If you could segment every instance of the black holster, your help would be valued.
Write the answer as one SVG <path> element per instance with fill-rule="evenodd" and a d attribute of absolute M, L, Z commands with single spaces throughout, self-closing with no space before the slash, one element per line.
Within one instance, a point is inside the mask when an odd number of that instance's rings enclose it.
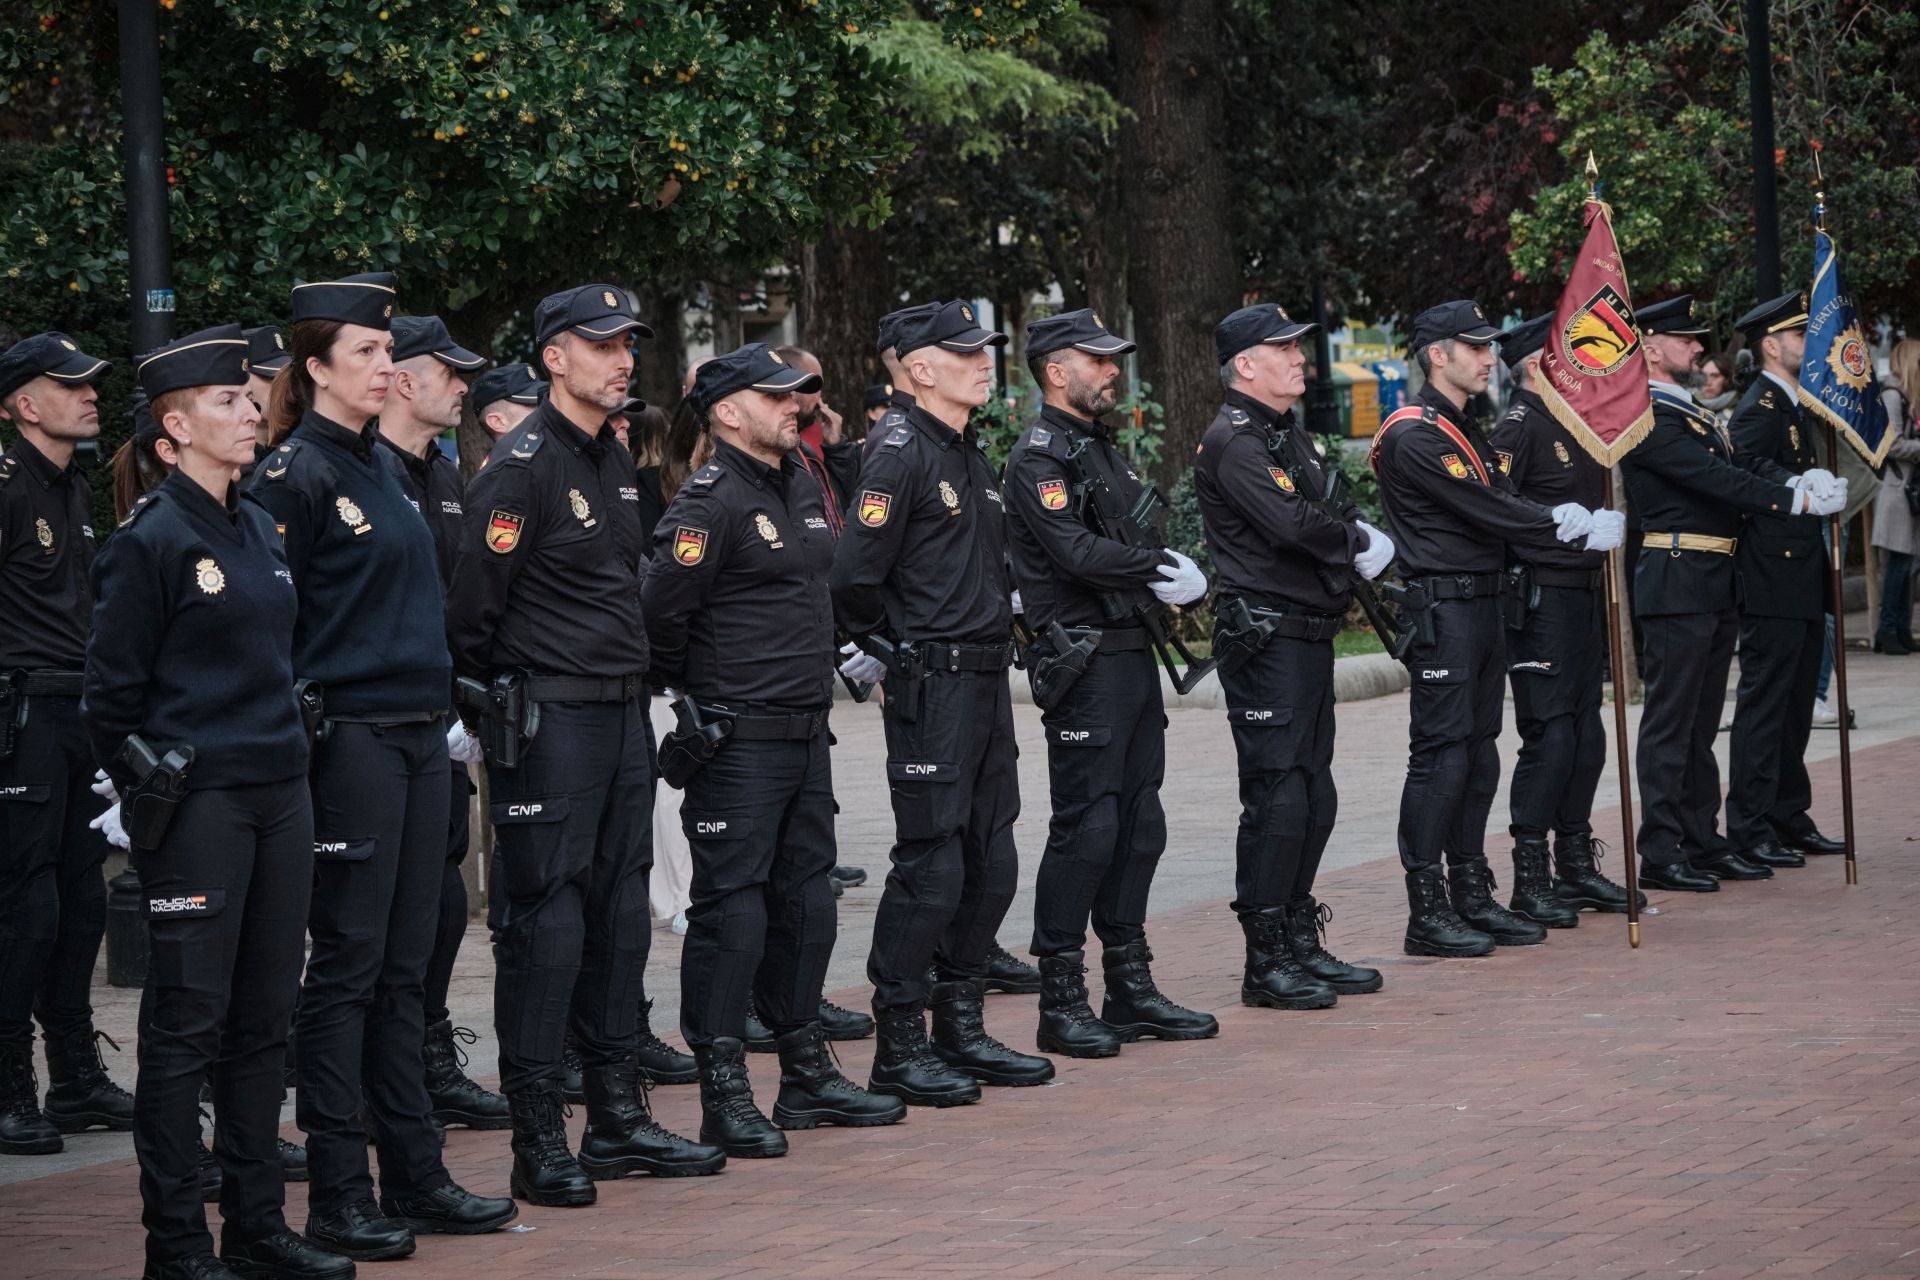
<path fill-rule="evenodd" d="M 139 735 L 128 735 L 115 760 L 139 779 L 122 797 L 122 825 L 134 850 L 150 851 L 158 848 L 186 793 L 185 781 L 194 759 L 193 748 L 185 746 L 169 751 L 164 758 L 158 757 Z"/>
<path fill-rule="evenodd" d="M 1034 704 L 1044 710 L 1056 706 L 1087 668 L 1098 649 L 1103 632 L 1093 628 L 1076 628 L 1071 632 L 1056 621 L 1049 624 L 1044 636 L 1030 646 L 1024 659 Z"/>
<path fill-rule="evenodd" d="M 1539 605 L 1539 589 L 1533 580 L 1531 567 L 1524 563 L 1517 563 L 1507 568 L 1501 592 L 1501 611 L 1505 627 L 1510 630 L 1520 630 L 1524 628 L 1531 613 Z"/>
<path fill-rule="evenodd" d="M 855 637 L 855 642 L 861 649 L 882 661 L 887 667 L 886 706 L 903 724 L 917 721 L 923 700 L 926 671 L 925 662 L 913 645 L 905 642 L 896 642 L 878 634 Z"/>
<path fill-rule="evenodd" d="M 329 727 L 325 717 L 324 689 L 311 679 L 302 679 L 295 682 L 294 689 L 296 700 L 310 752 L 327 737 Z"/>
<path fill-rule="evenodd" d="M 1230 674 L 1244 666 L 1269 644 L 1276 629 L 1276 621 L 1271 617 L 1255 618 L 1244 599 L 1236 597 L 1219 603 L 1216 612 L 1213 654 L 1217 670 L 1223 675 Z"/>
<path fill-rule="evenodd" d="M 454 693 L 455 710 L 465 725 L 481 742 L 484 758 L 490 767 L 518 768 L 539 727 L 539 704 L 529 695 L 527 675 L 522 671 L 499 672 L 488 684 L 469 677 L 456 678 Z"/>
<path fill-rule="evenodd" d="M 1417 582 L 1397 583 L 1380 582 L 1374 585 L 1379 598 L 1399 609 L 1406 624 L 1411 630 L 1416 642 L 1431 647 L 1437 640 L 1432 613 L 1433 601 L 1427 589 Z"/>
<path fill-rule="evenodd" d="M 675 789 L 683 789 L 705 763 L 712 759 L 733 729 L 732 721 L 722 718 L 705 721 L 698 706 L 690 695 L 683 695 L 672 703 L 677 728 L 663 737 L 659 746 L 659 766 L 662 779 Z"/>
<path fill-rule="evenodd" d="M 25 688 L 26 670 L 12 670 L 0 674 L 0 763 L 9 760 L 17 750 L 27 721 L 28 703 Z"/>

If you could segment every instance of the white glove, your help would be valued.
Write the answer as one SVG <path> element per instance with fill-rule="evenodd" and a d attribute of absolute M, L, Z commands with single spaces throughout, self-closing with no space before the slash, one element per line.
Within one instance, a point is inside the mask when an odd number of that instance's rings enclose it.
<path fill-rule="evenodd" d="M 1626 526 L 1625 514 L 1607 509 L 1601 509 L 1592 512 L 1592 527 L 1586 538 L 1585 549 L 1594 552 L 1604 552 L 1613 550 L 1623 545 Z"/>
<path fill-rule="evenodd" d="M 1369 538 L 1365 547 L 1354 556 L 1354 567 L 1367 580 L 1376 579 L 1390 567 L 1396 554 L 1396 547 L 1385 533 L 1362 520 L 1356 522 Z"/>
<path fill-rule="evenodd" d="M 93 793 L 105 799 L 111 804 L 119 804 L 119 798 L 116 786 L 104 770 L 96 770 L 96 781 L 90 786 Z"/>
<path fill-rule="evenodd" d="M 1150 584 L 1150 589 L 1163 604 L 1179 606 L 1192 603 L 1205 595 L 1207 588 L 1206 577 L 1193 560 L 1177 550 L 1164 549 L 1163 554 L 1172 556 L 1177 562 L 1173 565 L 1161 565 L 1158 570 L 1163 580 Z"/>
<path fill-rule="evenodd" d="M 1019 615 L 1024 614 L 1024 608 L 1021 593 L 1017 590 L 1010 592 L 1010 605 L 1012 613 Z"/>
<path fill-rule="evenodd" d="M 122 824 L 120 803 L 116 800 L 110 807 L 88 824 L 91 829 L 100 830 L 111 845 L 122 850 L 130 850 L 130 840 Z"/>
<path fill-rule="evenodd" d="M 1577 541 L 1590 532 L 1593 526 L 1592 512 L 1577 504 L 1567 503 L 1554 507 L 1551 514 L 1556 524 L 1556 536 L 1559 541 L 1571 543 Z"/>
<path fill-rule="evenodd" d="M 1844 481 L 1836 491 L 1817 492 L 1810 486 L 1801 489 L 1799 496 L 1801 501 L 1805 504 L 1805 513 L 1817 516 L 1830 516 L 1839 514 L 1844 511 L 1846 500 Z"/>
<path fill-rule="evenodd" d="M 1847 477 L 1838 477 L 1828 491 L 1838 502 L 1838 510 L 1843 510 L 1848 503 L 1849 481 Z"/>
<path fill-rule="evenodd" d="M 878 658 L 860 649 L 854 643 L 850 642 L 841 647 L 839 652 L 848 657 L 838 668 L 840 673 L 856 683 L 871 684 L 882 682 L 886 673 L 886 665 Z"/>
<path fill-rule="evenodd" d="M 1819 491 L 1829 488 L 1836 482 L 1837 478 L 1834 474 L 1822 468 L 1811 468 L 1805 472 L 1790 478 L 1788 482 L 1789 487 L 1798 488 L 1806 487 Z"/>
<path fill-rule="evenodd" d="M 457 717 L 448 732 L 446 739 L 450 760 L 455 763 L 470 764 L 481 760 L 483 752 L 481 744 Z"/>

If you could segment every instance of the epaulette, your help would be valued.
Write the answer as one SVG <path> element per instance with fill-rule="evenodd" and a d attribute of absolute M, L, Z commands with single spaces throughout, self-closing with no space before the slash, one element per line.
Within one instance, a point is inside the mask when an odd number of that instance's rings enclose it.
<path fill-rule="evenodd" d="M 1527 406 L 1523 404 L 1516 404 L 1505 414 L 1504 421 L 1513 422 L 1521 422 L 1527 417 L 1528 411 Z"/>
<path fill-rule="evenodd" d="M 913 436 L 912 425 L 904 423 L 889 432 L 882 442 L 883 447 L 899 448 L 910 442 Z"/>
<path fill-rule="evenodd" d="M 1758 405 L 1769 409 L 1775 408 L 1774 389 L 1770 386 L 1763 390 L 1757 400 Z"/>
<path fill-rule="evenodd" d="M 534 431 L 525 434 L 509 451 L 512 458 L 524 460 L 532 458 L 538 451 L 544 439 L 544 434 Z"/>
<path fill-rule="evenodd" d="M 690 483 L 702 489 L 709 489 L 726 474 L 726 469 L 715 462 L 709 462 L 690 478 Z"/>
<path fill-rule="evenodd" d="M 0 458 L 0 485 L 4 485 L 19 469 L 18 460 L 16 456 L 10 454 Z"/>
<path fill-rule="evenodd" d="M 273 481 L 282 478 L 287 472 L 291 458 L 301 446 L 302 441 L 290 439 L 282 444 L 259 463 L 258 469 L 264 480 Z"/>
<path fill-rule="evenodd" d="M 1679 414 L 1695 432 L 1702 434 L 1717 429 L 1717 421 L 1706 411 L 1690 399 L 1677 398 L 1670 393 L 1657 388 L 1650 393 L 1653 408 L 1667 408 Z"/>
<path fill-rule="evenodd" d="M 142 514 L 142 512 L 153 504 L 157 491 L 145 494 L 138 498 L 132 507 L 119 523 L 118 528 L 127 528 Z"/>
<path fill-rule="evenodd" d="M 1230 407 L 1226 410 L 1229 423 L 1236 427 L 1248 424 L 1252 417 L 1243 410 L 1236 407 Z"/>

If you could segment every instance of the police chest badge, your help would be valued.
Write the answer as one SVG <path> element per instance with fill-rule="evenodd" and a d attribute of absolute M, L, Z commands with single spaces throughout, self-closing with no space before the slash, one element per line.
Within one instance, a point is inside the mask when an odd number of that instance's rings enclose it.
<path fill-rule="evenodd" d="M 492 510 L 485 536 L 486 546 L 496 554 L 507 554 L 517 546 L 525 519 L 520 515 L 499 510 Z"/>
<path fill-rule="evenodd" d="M 1296 492 L 1296 486 L 1290 475 L 1280 467 L 1274 466 L 1268 468 L 1271 477 L 1279 488 L 1290 493 Z"/>
<path fill-rule="evenodd" d="M 201 558 L 195 566 L 196 584 L 203 593 L 210 595 L 216 595 L 222 592 L 226 584 L 223 572 L 212 558 Z"/>
<path fill-rule="evenodd" d="M 354 501 L 344 495 L 336 499 L 336 511 L 340 520 L 350 528 L 356 536 L 372 531 L 371 526 L 363 512 Z"/>
<path fill-rule="evenodd" d="M 592 517 L 589 505 L 581 491 L 577 489 L 569 489 L 568 499 L 574 517 L 581 522 L 584 528 L 593 528 L 598 521 Z"/>
<path fill-rule="evenodd" d="M 1441 462 L 1450 475 L 1458 479 L 1466 479 L 1469 475 L 1468 469 L 1457 454 L 1448 453 L 1441 456 Z"/>
<path fill-rule="evenodd" d="M 39 544 L 47 554 L 52 554 L 54 550 L 54 537 L 49 523 L 43 518 L 35 518 L 35 535 Z"/>
<path fill-rule="evenodd" d="M 948 481 L 941 480 L 938 487 L 940 499 L 947 508 L 950 515 L 958 515 L 960 508 L 959 499 L 956 491 Z"/>
<path fill-rule="evenodd" d="M 1043 507 L 1048 510 L 1063 510 L 1067 505 L 1068 497 L 1065 481 L 1055 479 L 1037 482 L 1037 492 Z"/>
<path fill-rule="evenodd" d="M 756 513 L 754 519 L 757 532 L 769 545 L 770 549 L 781 549 L 784 545 L 777 530 L 770 517 L 764 513 Z"/>
<path fill-rule="evenodd" d="M 1563 442 L 1557 440 L 1552 443 L 1556 457 L 1564 467 L 1572 467 L 1569 452 Z"/>
<path fill-rule="evenodd" d="M 675 561 L 684 566 L 695 566 L 703 559 L 709 531 L 682 525 L 677 528 L 674 542 L 673 553 Z"/>

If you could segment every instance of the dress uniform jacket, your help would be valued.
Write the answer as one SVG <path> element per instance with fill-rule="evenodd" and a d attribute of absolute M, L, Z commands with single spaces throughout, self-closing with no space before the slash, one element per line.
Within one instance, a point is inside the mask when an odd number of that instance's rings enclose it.
<path fill-rule="evenodd" d="M 1749 509 L 1735 558 L 1742 612 L 1746 615 L 1818 620 L 1826 613 L 1830 575 L 1822 533 L 1826 522 L 1793 517 L 1791 501 L 1767 510 Z M 1762 479 L 1779 484 L 1818 465 L 1812 430 L 1793 395 L 1770 376 L 1762 374 L 1742 397 L 1728 424 L 1736 464 Z"/>

